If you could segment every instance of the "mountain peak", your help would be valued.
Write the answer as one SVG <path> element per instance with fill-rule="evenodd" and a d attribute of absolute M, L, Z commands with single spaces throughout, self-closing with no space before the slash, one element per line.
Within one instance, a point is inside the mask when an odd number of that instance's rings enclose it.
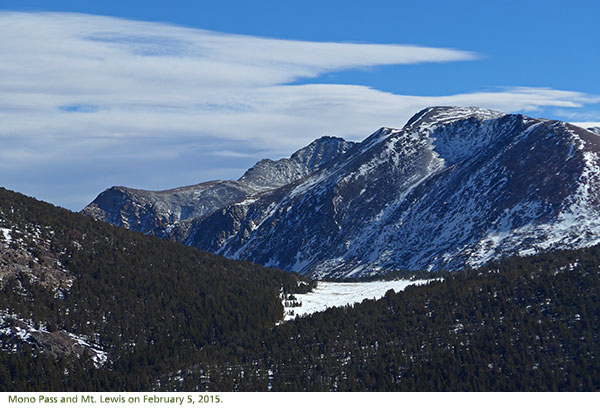
<path fill-rule="evenodd" d="M 343 154 L 351 148 L 354 144 L 353 142 L 349 142 L 340 137 L 328 136 L 323 136 L 293 154 L 290 159 L 295 160 L 304 164 L 312 171 L 317 170 L 325 164 Z"/>
<path fill-rule="evenodd" d="M 260 190 L 266 190 L 276 188 L 305 177 L 311 173 L 320 169 L 325 165 L 347 152 L 355 143 L 346 141 L 342 138 L 329 136 L 324 136 L 315 140 L 305 147 L 297 151 L 288 158 L 284 158 L 276 161 L 269 159 L 264 159 L 258 162 L 243 175 L 238 181 Z"/>
<path fill-rule="evenodd" d="M 485 120 L 501 118 L 506 115 L 505 113 L 489 109 L 474 107 L 435 106 L 426 108 L 417 113 L 406 123 L 405 128 L 428 128 L 434 125 L 445 124 L 456 121 L 474 118 L 480 120 Z"/>
<path fill-rule="evenodd" d="M 588 246 L 599 242 L 600 223 L 580 221 L 600 220 L 597 189 L 600 179 L 594 146 L 600 141 L 557 122 L 477 108 L 435 107 L 420 111 L 401 131 L 382 127 L 362 142 L 355 150 L 340 158 L 340 166 L 329 166 L 300 183 L 290 192 L 265 196 L 248 206 L 196 222 L 195 232 L 201 232 L 188 243 L 198 243 L 201 248 L 219 252 L 227 256 L 309 274 L 316 277 L 369 275 L 397 268 L 424 269 L 458 269 L 467 265 L 478 266 L 501 256 L 539 252 L 545 249 Z M 215 225 L 241 227 L 227 230 L 213 243 L 204 239 Z"/>

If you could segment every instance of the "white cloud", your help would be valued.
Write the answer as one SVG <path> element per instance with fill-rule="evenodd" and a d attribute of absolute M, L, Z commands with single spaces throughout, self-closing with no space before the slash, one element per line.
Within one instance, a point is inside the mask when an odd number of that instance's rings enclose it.
<path fill-rule="evenodd" d="M 586 129 L 591 128 L 600 128 L 600 121 L 598 122 L 571 122 L 571 124 L 579 126 Z"/>
<path fill-rule="evenodd" d="M 423 97 L 392 94 L 363 86 L 299 83 L 329 72 L 376 66 L 475 60 L 478 54 L 459 50 L 413 46 L 294 41 L 225 34 L 170 25 L 79 14 L 0 12 L 0 149 L 0 174 L 10 187 L 77 209 L 102 189 L 115 183 L 150 188 L 163 188 L 199 182 L 211 178 L 241 175 L 242 169 L 260 158 L 287 155 L 320 135 L 338 135 L 359 141 L 382 125 L 399 126 L 420 109 L 433 105 L 459 105 L 480 106 L 507 111 L 528 111 L 548 106 L 574 108 L 600 100 L 581 93 L 537 88 L 507 88 L 494 92 L 476 92 L 442 97 Z"/>

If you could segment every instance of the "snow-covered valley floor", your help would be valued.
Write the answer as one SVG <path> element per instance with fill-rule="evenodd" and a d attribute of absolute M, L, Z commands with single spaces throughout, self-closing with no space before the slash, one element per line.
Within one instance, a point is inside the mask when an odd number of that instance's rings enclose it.
<path fill-rule="evenodd" d="M 306 294 L 295 294 L 296 299 L 301 302 L 301 306 L 297 307 L 285 307 L 285 312 L 284 321 L 291 320 L 298 316 L 306 315 L 325 310 L 330 307 L 338 307 L 361 302 L 365 299 L 375 299 L 383 297 L 388 290 L 392 289 L 397 292 L 401 291 L 410 285 L 422 285 L 434 280 L 410 280 L 400 279 L 398 280 L 349 283 L 345 282 L 319 282 L 316 288 L 312 291 Z"/>

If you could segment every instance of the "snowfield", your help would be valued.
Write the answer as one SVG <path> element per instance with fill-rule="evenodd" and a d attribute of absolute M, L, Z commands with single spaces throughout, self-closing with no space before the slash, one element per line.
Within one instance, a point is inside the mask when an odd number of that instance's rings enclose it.
<path fill-rule="evenodd" d="M 389 281 L 357 282 L 319 282 L 316 288 L 312 291 L 306 294 L 296 294 L 295 297 L 303 304 L 299 307 L 285 308 L 284 322 L 290 320 L 298 316 L 308 315 L 316 312 L 323 311 L 331 307 L 340 307 L 362 302 L 365 299 L 377 299 L 383 297 L 388 290 L 392 289 L 396 292 L 403 291 L 408 285 L 419 285 L 426 284 L 432 281 L 439 281 L 442 279 L 428 280 L 412 280 L 401 279 Z"/>

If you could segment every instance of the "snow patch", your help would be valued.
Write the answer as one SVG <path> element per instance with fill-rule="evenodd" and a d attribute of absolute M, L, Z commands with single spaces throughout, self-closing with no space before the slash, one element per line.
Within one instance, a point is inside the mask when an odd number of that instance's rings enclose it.
<path fill-rule="evenodd" d="M 5 241 L 9 244 L 12 242 L 11 229 L 5 228 L 0 228 L 0 233 L 1 231 L 4 238 L 4 242 Z"/>
<path fill-rule="evenodd" d="M 404 290 L 408 285 L 419 285 L 426 284 L 432 281 L 438 281 L 442 279 L 430 280 L 412 280 L 401 279 L 389 281 L 357 282 L 319 282 L 316 288 L 306 294 L 296 294 L 295 296 L 297 301 L 301 302 L 301 306 L 292 308 L 286 308 L 286 313 L 284 317 L 284 321 L 288 321 L 297 317 L 323 311 L 331 307 L 340 307 L 362 302 L 365 299 L 377 299 L 383 297 L 388 290 L 393 290 L 397 292 Z"/>

